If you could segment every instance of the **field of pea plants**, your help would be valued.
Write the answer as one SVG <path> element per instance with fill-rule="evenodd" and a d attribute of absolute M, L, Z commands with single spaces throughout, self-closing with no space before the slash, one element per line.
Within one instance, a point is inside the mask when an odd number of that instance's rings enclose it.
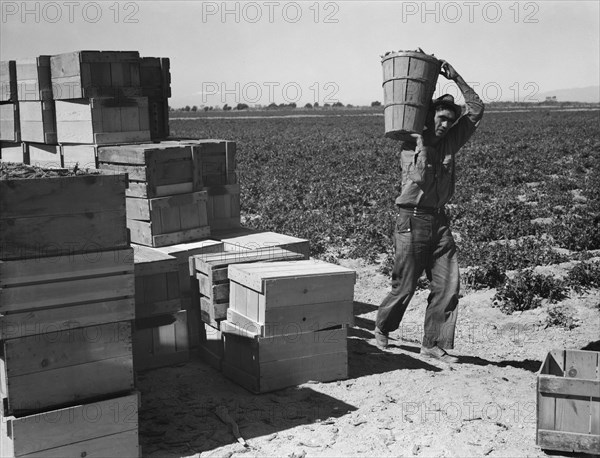
<path fill-rule="evenodd" d="M 312 256 L 354 268 L 359 275 L 355 288 L 355 325 L 349 332 L 349 379 L 332 383 L 311 383 L 268 395 L 252 396 L 203 365 L 176 368 L 139 381 L 142 391 L 173 384 L 176 396 L 147 396 L 141 422 L 161 411 L 167 418 L 140 432 L 144 454 L 150 456 L 406 456 L 547 456 L 536 443 L 536 376 L 544 357 L 553 349 L 600 349 L 600 110 L 542 110 L 501 112 L 488 110 L 477 133 L 461 151 L 457 161 L 457 191 L 448 209 L 459 250 L 462 283 L 455 351 L 460 363 L 448 367 L 420 358 L 419 351 L 428 285 L 424 277 L 399 329 L 390 335 L 392 344 L 385 352 L 376 348 L 373 333 L 376 308 L 390 288 L 389 273 L 393 256 L 391 238 L 395 215 L 394 200 L 399 192 L 400 158 L 397 142 L 384 138 L 383 117 L 378 112 L 343 110 L 291 116 L 202 113 L 192 117 L 170 119 L 173 137 L 222 138 L 236 141 L 244 225 L 310 239 Z M 225 406 L 247 442 L 244 447 L 211 412 Z M 196 408 L 196 418 L 179 416 L 178 399 Z"/>

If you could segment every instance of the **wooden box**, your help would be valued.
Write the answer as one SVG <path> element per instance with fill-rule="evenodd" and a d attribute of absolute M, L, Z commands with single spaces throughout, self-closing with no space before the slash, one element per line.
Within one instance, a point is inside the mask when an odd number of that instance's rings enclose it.
<path fill-rule="evenodd" d="M 53 257 L 0 261 L 0 340 L 53 332 L 61 332 L 65 330 L 99 324 L 129 320 L 134 319 L 134 276 L 133 251 L 130 247 L 118 250 L 101 252 L 90 252 L 78 254 L 65 254 Z"/>
<path fill-rule="evenodd" d="M 183 310 L 171 315 L 164 315 L 140 320 L 136 320 L 133 341 L 134 367 L 136 371 L 140 371 L 184 363 L 189 360 L 189 348 L 187 318 L 187 311 Z"/>
<path fill-rule="evenodd" d="M 50 71 L 50 56 L 44 55 L 35 58 L 16 60 L 16 69 L 17 91 L 19 101 L 33 101 L 50 100 L 53 98 Z"/>
<path fill-rule="evenodd" d="M 95 252 L 128 247 L 125 208 L 125 189 L 127 185 L 127 176 L 123 174 L 99 174 L 26 179 L 8 179 L 0 180 L 0 259 L 10 259 L 35 258 L 85 252 Z"/>
<path fill-rule="evenodd" d="M 135 289 L 135 319 L 159 315 L 163 315 L 177 312 L 181 310 L 182 301 L 179 280 L 179 268 L 176 258 L 161 252 L 153 248 L 140 245 L 133 245 L 134 255 Z"/>
<path fill-rule="evenodd" d="M 157 247 L 198 240 L 207 237 L 210 233 L 210 229 L 207 224 L 206 209 L 206 193 L 202 192 L 189 193 L 151 199 L 127 197 L 127 225 L 130 230 L 130 236 L 131 242 L 143 245 Z"/>
<path fill-rule="evenodd" d="M 229 298 L 230 284 L 228 276 L 228 266 L 234 264 L 297 259 L 302 259 L 302 256 L 287 250 L 276 248 L 269 249 L 229 252 L 193 256 L 190 260 L 190 264 L 195 271 L 200 295 L 200 306 L 201 320 L 217 328 L 220 320 L 225 319 L 229 305 Z"/>
<path fill-rule="evenodd" d="M 208 324 L 203 322 L 200 328 L 201 332 L 200 337 L 200 346 L 199 344 L 200 355 L 204 361 L 212 367 L 220 371 L 222 370 L 223 350 L 223 346 L 222 331 Z"/>
<path fill-rule="evenodd" d="M 18 418 L 12 416 L 3 418 L 0 424 L 0 456 L 5 458 L 14 457 L 94 457 L 112 457 L 137 458 L 141 456 L 138 433 L 139 393 L 135 392 L 127 395 L 50 411 L 36 413 Z"/>
<path fill-rule="evenodd" d="M 234 265 L 228 267 L 228 276 L 231 281 L 227 320 L 241 328 L 248 329 L 260 336 L 272 336 L 319 330 L 338 325 L 353 325 L 353 297 L 356 274 L 353 270 L 325 262 L 312 260 Z"/>
<path fill-rule="evenodd" d="M 202 324 L 200 316 L 199 293 L 194 268 L 190 269 L 190 257 L 196 255 L 214 253 L 223 251 L 223 243 L 213 240 L 202 240 L 204 241 L 186 243 L 156 248 L 166 254 L 173 256 L 177 259 L 179 270 L 179 282 L 182 299 L 182 309 L 187 310 L 188 333 L 190 349 L 197 349 L 200 343 L 200 328 Z"/>
<path fill-rule="evenodd" d="M 128 173 L 130 182 L 126 196 L 150 198 L 169 196 L 175 194 L 189 193 L 202 190 L 201 176 L 194 172 L 199 169 L 192 163 L 192 150 L 190 146 L 181 144 L 178 141 L 150 144 L 110 146 L 98 148 L 99 168 Z"/>
<path fill-rule="evenodd" d="M 215 231 L 239 228 L 241 225 L 240 200 L 240 188 L 239 184 L 221 186 L 213 186 L 204 188 L 208 195 L 207 204 L 207 211 L 208 221 L 211 231 Z"/>
<path fill-rule="evenodd" d="M 193 153 L 198 158 L 194 164 L 200 164 L 201 169 L 200 173 L 205 187 L 233 185 L 237 182 L 236 172 L 237 168 L 236 155 L 236 143 L 231 141 L 212 139 L 204 139 L 200 140 L 181 140 L 181 142 L 191 144 Z"/>
<path fill-rule="evenodd" d="M 230 251 L 242 251 L 278 247 L 304 255 L 304 259 L 309 259 L 309 242 L 308 240 L 273 232 L 265 232 L 252 230 L 244 228 L 236 230 L 216 232 L 211 235 L 224 243 L 225 250 Z"/>
<path fill-rule="evenodd" d="M 142 87 L 142 95 L 150 97 L 167 98 L 171 97 L 171 89 L 170 58 L 148 57 L 144 57 L 140 59 L 140 83 Z"/>
<path fill-rule="evenodd" d="M 8 61 L 0 61 L 0 102 L 6 102 L 10 101 L 17 102 L 16 68 L 16 63 L 13 59 Z"/>
<path fill-rule="evenodd" d="M 45 101 L 31 101 L 19 102 L 19 121 L 22 141 L 52 144 L 57 144 L 57 139 L 54 100 L 47 100 Z"/>
<path fill-rule="evenodd" d="M 56 100 L 56 130 L 59 143 L 115 144 L 120 143 L 145 142 L 150 140 L 148 109 L 148 99 L 144 97 L 134 98 L 99 98 L 68 100 Z"/>
<path fill-rule="evenodd" d="M 331 329 L 265 338 L 244 330 L 224 320 L 221 326 L 224 348 L 222 367 L 223 374 L 253 393 L 262 393 L 293 386 L 310 381 L 327 382 L 348 378 L 347 327 L 340 326 Z"/>
<path fill-rule="evenodd" d="M 555 350 L 549 352 L 537 376 L 537 434 L 536 443 L 543 449 L 592 454 L 600 454 L 600 352 L 576 350 Z"/>
<path fill-rule="evenodd" d="M 18 162 L 22 163 L 25 162 L 24 148 L 24 144 L 19 142 L 5 142 L 1 141 L 0 144 L 0 162 Z"/>
<path fill-rule="evenodd" d="M 42 143 L 28 143 L 22 143 L 25 150 L 25 157 L 27 157 L 27 164 L 45 168 L 62 168 L 62 160 L 61 149 L 59 145 L 46 144 Z"/>
<path fill-rule="evenodd" d="M 98 145 L 90 144 L 63 144 L 61 147 L 61 152 L 63 164 L 64 167 L 71 168 L 76 165 L 81 169 L 92 168 L 98 168 L 97 159 L 97 152 L 100 147 Z"/>
<path fill-rule="evenodd" d="M 53 91 L 55 100 L 90 98 L 103 96 L 116 97 L 132 97 L 141 95 L 139 53 L 135 51 L 78 51 L 51 56 L 50 61 L 50 66 Z"/>
<path fill-rule="evenodd" d="M 0 140 L 7 142 L 20 142 L 19 112 L 19 103 L 0 103 Z"/>
<path fill-rule="evenodd" d="M 3 352 L 0 361 L 0 386 L 3 400 L 4 415 L 18 415 L 45 410 L 113 394 L 131 391 L 134 386 L 131 321 L 118 322 L 16 338 L 2 341 Z"/>

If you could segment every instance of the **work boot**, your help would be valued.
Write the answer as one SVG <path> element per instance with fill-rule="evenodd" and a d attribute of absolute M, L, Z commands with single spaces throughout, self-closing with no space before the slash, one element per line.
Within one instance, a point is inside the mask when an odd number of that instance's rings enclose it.
<path fill-rule="evenodd" d="M 429 348 L 422 346 L 421 345 L 420 354 L 425 357 L 439 360 L 445 362 L 449 364 L 458 363 L 458 358 L 450 355 L 444 350 L 436 346 Z"/>
<path fill-rule="evenodd" d="M 375 329 L 374 333 L 377 346 L 382 349 L 386 349 L 388 346 L 388 333 L 385 333 L 381 331 L 378 327 L 375 327 Z"/>

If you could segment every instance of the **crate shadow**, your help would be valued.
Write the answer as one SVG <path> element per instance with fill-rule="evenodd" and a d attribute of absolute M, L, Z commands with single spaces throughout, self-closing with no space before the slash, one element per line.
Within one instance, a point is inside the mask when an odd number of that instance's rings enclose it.
<path fill-rule="evenodd" d="M 245 450 L 242 444 L 238 444 L 230 426 L 222 422 L 216 414 L 216 410 L 224 408 L 238 426 L 241 435 L 251 447 L 253 438 L 278 434 L 293 427 L 341 417 L 358 408 L 311 389 L 309 384 L 258 395 L 252 394 L 225 377 L 220 373 L 194 356 L 191 361 L 184 365 L 153 370 L 138 374 L 138 388 L 141 393 L 141 406 L 139 414 L 139 434 L 142 456 L 171 457 L 197 454 L 233 444 L 237 452 Z"/>

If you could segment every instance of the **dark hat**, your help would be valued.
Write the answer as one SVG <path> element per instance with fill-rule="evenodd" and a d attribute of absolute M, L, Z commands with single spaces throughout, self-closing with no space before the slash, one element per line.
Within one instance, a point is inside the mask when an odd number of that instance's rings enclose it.
<path fill-rule="evenodd" d="M 431 110 L 435 111 L 439 107 L 446 108 L 452 110 L 455 114 L 457 119 L 461 116 L 462 112 L 462 108 L 454 102 L 454 97 L 450 94 L 445 94 L 432 101 L 431 106 Z"/>

